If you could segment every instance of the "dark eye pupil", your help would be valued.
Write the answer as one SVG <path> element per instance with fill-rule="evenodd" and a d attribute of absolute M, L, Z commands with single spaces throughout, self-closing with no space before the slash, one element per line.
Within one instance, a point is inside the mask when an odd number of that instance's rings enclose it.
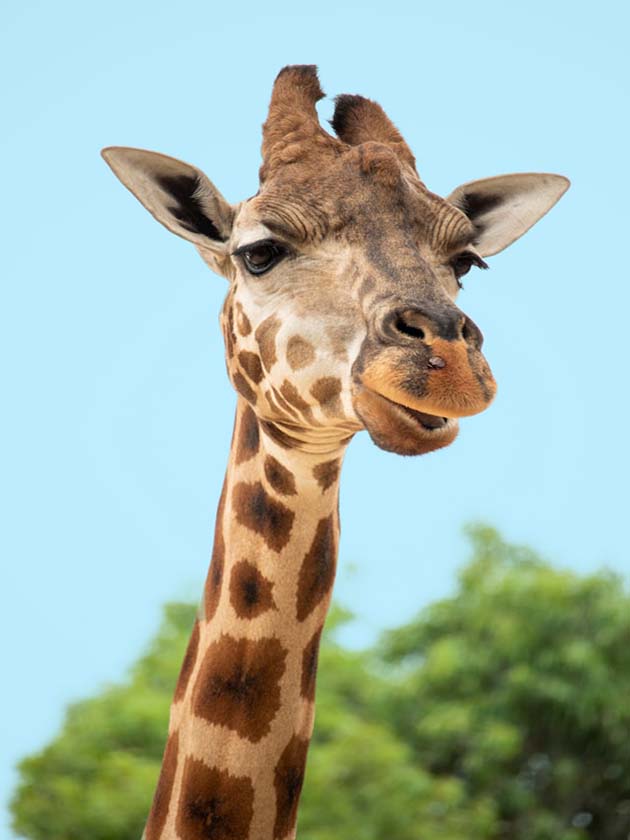
<path fill-rule="evenodd" d="M 247 252 L 248 262 L 256 267 L 261 267 L 265 265 L 273 259 L 275 254 L 274 250 L 272 246 L 261 246 Z"/>
<path fill-rule="evenodd" d="M 286 250 L 280 245 L 273 242 L 261 243 L 245 250 L 239 252 L 242 256 L 245 265 L 248 271 L 252 274 L 258 275 L 263 273 L 270 269 L 286 255 Z"/>
<path fill-rule="evenodd" d="M 463 276 L 469 272 L 471 268 L 473 263 L 472 257 L 462 256 L 455 259 L 452 264 L 453 269 L 457 278 L 459 278 Z"/>

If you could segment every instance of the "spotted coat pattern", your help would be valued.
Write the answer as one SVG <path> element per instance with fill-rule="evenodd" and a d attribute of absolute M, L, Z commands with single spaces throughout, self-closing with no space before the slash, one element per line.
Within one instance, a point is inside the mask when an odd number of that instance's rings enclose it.
<path fill-rule="evenodd" d="M 315 104 L 323 96 L 314 66 L 284 68 L 276 79 L 263 135 L 259 193 L 236 207 L 230 206 L 200 170 L 164 155 L 121 147 L 104 150 L 104 157 L 121 180 L 165 227 L 194 243 L 208 265 L 231 281 L 221 317 L 228 374 L 238 396 L 236 422 L 226 477 L 218 507 L 213 550 L 201 612 L 193 628 L 176 687 L 161 772 L 145 832 L 146 840 L 285 840 L 293 839 L 313 722 L 319 645 L 334 581 L 339 533 L 338 481 L 345 448 L 355 432 L 365 428 L 379 447 L 402 454 L 422 454 L 449 444 L 457 433 L 457 418 L 482 411 L 493 398 L 496 383 L 481 352 L 482 336 L 477 327 L 455 304 L 462 260 L 485 267 L 477 244 L 490 256 L 516 239 L 554 204 L 569 184 L 558 176 L 506 176 L 461 186 L 447 201 L 431 193 L 420 180 L 410 148 L 377 103 L 355 95 L 338 96 L 330 134 L 320 126 Z M 499 219 L 505 201 L 509 212 Z"/>
<path fill-rule="evenodd" d="M 333 586 L 338 532 L 338 473 L 344 451 L 339 447 L 334 458 L 298 452 L 281 446 L 262 430 L 249 404 L 241 399 L 238 406 L 230 465 L 218 508 L 214 549 L 207 580 L 203 609 L 195 624 L 177 685 L 171 713 L 170 732 L 161 775 L 146 830 L 146 840 L 179 840 L 270 838 L 293 837 L 314 715 L 317 652 Z"/>

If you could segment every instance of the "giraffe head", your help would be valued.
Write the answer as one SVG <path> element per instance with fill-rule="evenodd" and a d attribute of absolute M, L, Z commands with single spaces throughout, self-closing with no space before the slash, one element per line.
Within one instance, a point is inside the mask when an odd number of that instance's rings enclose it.
<path fill-rule="evenodd" d="M 251 404 L 266 429 L 284 445 L 322 448 L 340 442 L 365 427 L 379 447 L 403 454 L 421 454 L 449 444 L 457 434 L 457 419 L 483 411 L 495 396 L 496 384 L 481 350 L 483 338 L 480 329 L 455 303 L 463 275 L 516 240 L 552 207 L 570 185 L 563 176 L 547 174 L 511 174 L 463 184 L 445 199 L 429 192 L 417 175 L 413 153 L 377 103 L 359 96 L 338 96 L 332 121 L 335 137 L 320 126 L 315 103 L 323 96 L 314 66 L 292 66 L 282 70 L 275 81 L 268 117 L 264 125 L 259 190 L 252 198 L 231 206 L 198 168 L 161 154 L 115 146 L 102 152 L 114 173 L 166 228 L 195 244 L 207 264 L 231 283 L 222 314 L 229 376 L 238 392 Z"/>

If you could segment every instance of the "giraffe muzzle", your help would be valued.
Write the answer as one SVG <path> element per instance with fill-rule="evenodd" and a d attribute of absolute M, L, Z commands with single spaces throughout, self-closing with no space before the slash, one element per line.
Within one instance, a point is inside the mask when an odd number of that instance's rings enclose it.
<path fill-rule="evenodd" d="M 496 384 L 490 369 L 481 351 L 483 336 L 476 324 L 449 301 L 447 304 L 402 305 L 385 307 L 374 313 L 372 325 L 355 365 L 355 381 L 395 403 L 414 411 L 440 418 L 457 418 L 476 414 L 488 407 L 496 392 Z"/>
<path fill-rule="evenodd" d="M 479 413 L 488 407 L 496 393 L 496 382 L 482 353 L 462 340 L 451 342 L 436 338 L 430 346 L 422 345 L 412 350 L 399 347 L 386 347 L 366 365 L 360 376 L 360 383 L 391 401 L 415 411 L 439 417 L 459 418 Z"/>
<path fill-rule="evenodd" d="M 354 404 L 355 410 L 376 445 L 383 449 L 403 455 L 417 455 L 424 454 L 449 445 L 458 434 L 458 424 L 457 420 L 417 411 L 397 402 L 391 400 L 367 387 L 358 386 L 354 396 Z"/>

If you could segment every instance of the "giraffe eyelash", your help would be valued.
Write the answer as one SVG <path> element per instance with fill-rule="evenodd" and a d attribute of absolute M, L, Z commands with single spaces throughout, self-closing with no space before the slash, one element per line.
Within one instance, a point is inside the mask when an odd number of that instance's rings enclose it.
<path fill-rule="evenodd" d="M 459 279 L 469 272 L 472 267 L 475 266 L 484 270 L 489 268 L 488 264 L 477 254 L 471 251 L 466 251 L 459 254 L 452 259 L 449 264 L 454 273 L 459 288 L 463 290 L 463 283 Z"/>
<path fill-rule="evenodd" d="M 240 246 L 231 253 L 231 256 L 236 257 L 242 256 L 243 253 L 255 249 L 259 247 L 275 245 L 277 244 L 274 239 L 267 238 L 248 243 Z"/>
<path fill-rule="evenodd" d="M 288 248 L 274 240 L 268 239 L 264 239 L 245 245 L 239 247 L 232 254 L 232 256 L 241 258 L 246 269 L 251 275 L 258 276 L 264 274 L 272 268 L 289 254 Z"/>

